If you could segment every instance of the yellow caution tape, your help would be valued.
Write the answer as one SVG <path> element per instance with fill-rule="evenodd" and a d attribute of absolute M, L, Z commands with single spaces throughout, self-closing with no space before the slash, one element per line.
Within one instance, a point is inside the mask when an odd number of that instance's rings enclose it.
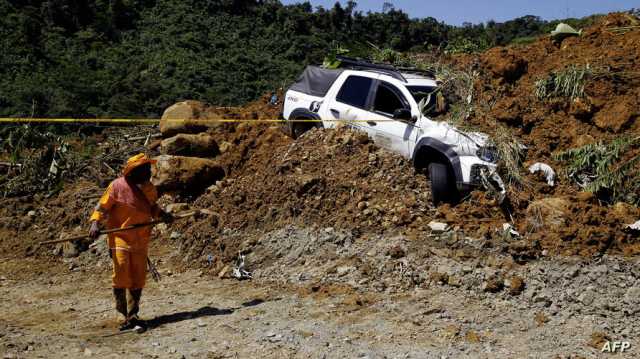
<path fill-rule="evenodd" d="M 82 123 L 93 123 L 132 124 L 156 124 L 160 122 L 160 119 L 110 119 L 80 118 L 0 118 L 0 123 L 40 123 L 59 124 Z M 190 124 L 219 122 L 224 123 L 244 122 L 255 123 L 271 123 L 294 122 L 323 122 L 322 120 L 312 119 L 299 119 L 295 120 L 273 119 L 208 119 L 196 120 L 191 119 L 187 120 Z M 324 122 L 378 122 L 395 121 L 391 119 L 359 120 L 325 120 Z M 168 119 L 167 122 L 176 121 L 186 121 L 181 119 Z"/>

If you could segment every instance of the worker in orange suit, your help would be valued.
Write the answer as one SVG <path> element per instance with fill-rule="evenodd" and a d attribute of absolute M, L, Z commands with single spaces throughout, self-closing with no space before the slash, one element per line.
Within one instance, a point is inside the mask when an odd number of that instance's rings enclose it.
<path fill-rule="evenodd" d="M 90 237 L 98 238 L 101 224 L 105 222 L 107 229 L 121 228 L 160 219 L 170 223 L 172 216 L 160 209 L 156 203 L 158 196 L 155 186 L 150 182 L 151 174 L 151 166 L 156 162 L 142 153 L 129 158 L 122 172 L 122 176 L 110 183 L 91 216 Z M 133 329 L 145 329 L 144 322 L 137 317 L 140 307 L 140 301 L 146 278 L 148 248 L 151 232 L 151 225 L 120 232 L 108 234 L 108 245 L 113 263 L 113 288 L 116 304 L 116 310 L 124 316 L 124 322 L 120 325 L 120 330 Z M 126 289 L 131 300 L 127 303 Z"/>

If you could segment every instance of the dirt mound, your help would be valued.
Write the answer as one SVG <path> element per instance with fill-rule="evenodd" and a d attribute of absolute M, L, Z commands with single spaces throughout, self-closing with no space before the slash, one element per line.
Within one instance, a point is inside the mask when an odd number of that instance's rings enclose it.
<path fill-rule="evenodd" d="M 58 239 L 62 235 L 80 234 L 87 231 L 89 216 L 101 194 L 100 189 L 95 183 L 81 180 L 52 197 L 48 198 L 41 194 L 12 198 L 3 199 L 0 208 L 0 253 L 7 257 L 16 258 L 22 257 L 40 241 Z M 49 257 L 48 254 L 53 252 L 55 245 L 41 247 L 38 253 L 43 259 Z"/>
<path fill-rule="evenodd" d="M 409 162 L 374 145 L 365 134 L 345 129 L 331 130 L 312 130 L 294 142 L 278 128 L 261 125 L 241 124 L 232 141 L 241 141 L 237 146 L 245 157 L 239 158 L 231 154 L 223 154 L 221 158 L 235 174 L 219 182 L 195 202 L 195 206 L 207 208 L 217 213 L 220 219 L 219 227 L 213 227 L 207 218 L 186 226 L 186 237 L 196 241 L 215 237 L 224 230 L 243 230 L 248 234 L 276 229 L 293 222 L 309 225 L 322 225 L 352 230 L 356 233 L 380 232 L 394 229 L 406 232 L 426 229 L 430 208 L 430 192 L 426 177 L 417 175 Z M 224 243 L 226 256 L 232 257 L 236 255 L 241 243 Z M 223 243 L 212 243 L 213 247 Z"/>
<path fill-rule="evenodd" d="M 483 66 L 501 83 L 505 81 L 508 82 L 512 82 L 518 80 L 527 70 L 528 62 L 515 51 L 505 48 L 494 48 L 496 49 L 489 50 L 483 58 Z"/>
<path fill-rule="evenodd" d="M 414 209 L 428 209 L 429 189 L 426 179 L 422 176 L 416 176 L 410 163 L 373 145 L 365 134 L 345 129 L 333 130 L 312 130 L 298 141 L 281 148 L 269 146 L 267 155 L 252 157 L 247 165 L 249 172 L 228 184 L 222 184 L 223 189 L 219 196 L 223 198 L 242 197 L 247 210 L 259 210 L 246 219 L 250 222 L 261 222 L 271 207 L 278 210 L 274 217 L 294 218 L 304 214 L 303 218 L 314 223 L 330 223 L 338 227 L 347 226 L 363 230 L 386 228 L 411 223 L 416 219 Z M 206 204 L 206 197 L 199 203 Z M 267 131 L 278 131 L 270 127 Z M 268 141 L 269 135 L 263 141 Z"/>

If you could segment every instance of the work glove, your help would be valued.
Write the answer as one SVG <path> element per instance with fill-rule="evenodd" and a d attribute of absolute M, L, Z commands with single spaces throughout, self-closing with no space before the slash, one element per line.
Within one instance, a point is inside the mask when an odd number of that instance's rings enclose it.
<path fill-rule="evenodd" d="M 91 226 L 89 232 L 89 237 L 93 239 L 94 239 L 98 238 L 100 234 L 100 230 L 99 225 L 97 221 L 92 221 Z"/>

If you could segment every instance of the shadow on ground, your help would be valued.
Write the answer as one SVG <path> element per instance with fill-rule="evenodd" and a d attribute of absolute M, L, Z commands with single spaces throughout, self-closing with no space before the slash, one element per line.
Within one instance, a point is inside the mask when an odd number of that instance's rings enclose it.
<path fill-rule="evenodd" d="M 146 321 L 147 327 L 149 329 L 153 329 L 163 325 L 193 319 L 210 316 L 224 315 L 228 315 L 241 308 L 237 308 L 219 309 L 214 307 L 206 306 L 194 311 L 186 311 L 162 315 Z M 261 299 L 255 299 L 240 304 L 245 308 L 259 305 L 265 302 Z"/>
<path fill-rule="evenodd" d="M 148 329 L 153 329 L 163 325 L 193 319 L 210 316 L 225 315 L 231 314 L 238 308 L 223 309 L 219 309 L 214 307 L 206 306 L 201 308 L 194 311 L 186 311 L 163 315 L 154 318 L 147 321 L 146 322 Z"/>

